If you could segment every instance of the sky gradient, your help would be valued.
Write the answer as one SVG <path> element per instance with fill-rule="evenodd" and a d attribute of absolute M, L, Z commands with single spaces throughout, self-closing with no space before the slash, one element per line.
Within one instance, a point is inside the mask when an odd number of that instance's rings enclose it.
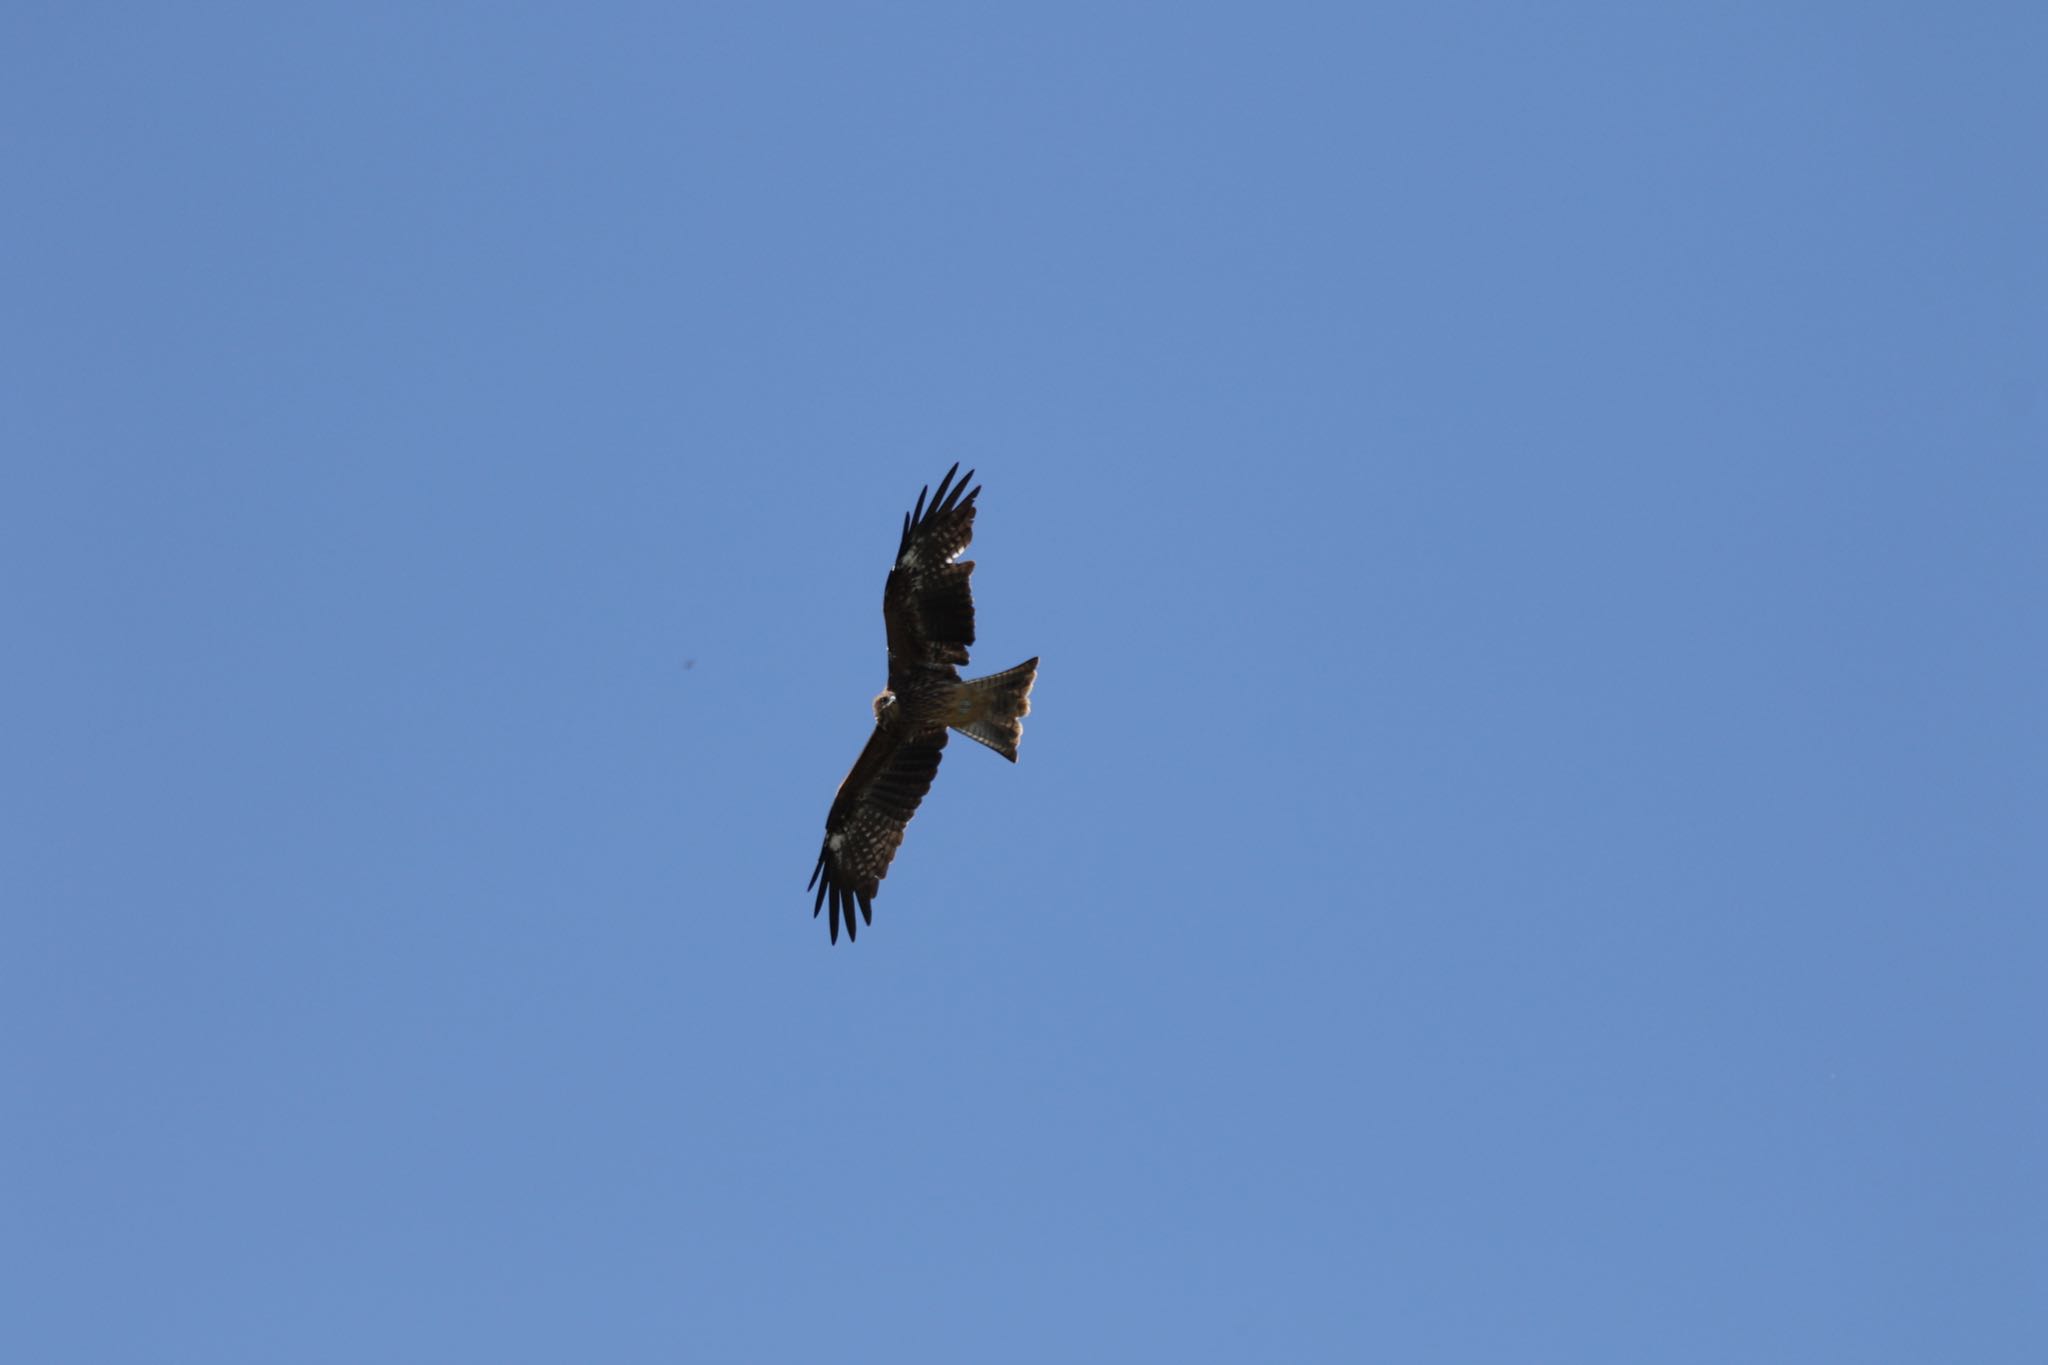
<path fill-rule="evenodd" d="M 0 1358 L 56 1362 L 990 1361 L 2023 1362 L 2047 1340 L 2048 470 L 2048 12 L 2035 5 L 445 6 L 17 6 L 1 17 L 0 410 L 0 804 Z M 979 470 L 976 673 L 1043 658 L 1018 765 L 955 742 L 857 944 L 830 946 L 803 885 L 884 675 L 880 590 L 904 511 L 956 459 Z"/>

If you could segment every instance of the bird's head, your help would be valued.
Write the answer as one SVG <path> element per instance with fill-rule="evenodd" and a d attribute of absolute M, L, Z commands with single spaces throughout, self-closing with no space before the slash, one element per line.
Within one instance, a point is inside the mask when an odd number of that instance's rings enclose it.
<path fill-rule="evenodd" d="M 886 724 L 897 702 L 896 694 L 892 690 L 885 689 L 876 696 L 872 703 L 876 721 L 878 725 Z"/>

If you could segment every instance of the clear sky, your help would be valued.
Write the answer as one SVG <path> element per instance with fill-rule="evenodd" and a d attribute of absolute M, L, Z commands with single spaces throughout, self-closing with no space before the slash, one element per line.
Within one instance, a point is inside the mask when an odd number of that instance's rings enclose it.
<path fill-rule="evenodd" d="M 2048 250 L 2048 10 L 2039 5 L 11 5 L 0 16 L 0 700 L 1 1358 L 26 1362 L 877 1361 L 2022 1362 L 2048 1340 Z M 830 947 L 803 883 L 884 676 L 880 589 L 904 511 L 956 459 L 980 469 L 975 670 L 1044 658 L 1019 765 L 956 741 L 858 944 Z"/>

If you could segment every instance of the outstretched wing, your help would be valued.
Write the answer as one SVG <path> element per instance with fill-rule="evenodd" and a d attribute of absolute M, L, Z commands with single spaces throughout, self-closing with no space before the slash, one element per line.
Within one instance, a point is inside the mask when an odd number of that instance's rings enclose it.
<path fill-rule="evenodd" d="M 933 782 L 949 732 L 943 729 L 907 735 L 877 727 L 840 789 L 826 820 L 826 835 L 810 885 L 818 886 L 813 918 L 829 902 L 831 939 L 835 944 L 843 917 L 850 940 L 857 938 L 856 904 L 862 919 L 871 924 L 871 903 L 903 838 L 904 830 Z"/>
<path fill-rule="evenodd" d="M 898 555 L 887 580 L 883 605 L 892 680 L 904 669 L 919 665 L 959 665 L 968 663 L 968 648 L 974 641 L 974 610 L 969 581 L 974 563 L 953 561 L 971 543 L 979 487 L 968 488 L 974 471 L 954 482 L 960 465 L 954 463 L 927 507 L 928 486 L 920 492 L 915 509 L 906 515 Z"/>

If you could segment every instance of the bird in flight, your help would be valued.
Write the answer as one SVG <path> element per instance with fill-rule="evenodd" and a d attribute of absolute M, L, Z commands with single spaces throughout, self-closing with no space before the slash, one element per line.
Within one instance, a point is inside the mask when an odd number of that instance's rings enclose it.
<path fill-rule="evenodd" d="M 888 684 L 873 702 L 875 728 L 833 802 L 825 822 L 826 833 L 810 885 L 818 888 L 813 915 L 829 904 L 831 941 L 836 943 L 842 918 L 850 941 L 857 937 L 856 906 L 860 922 L 872 923 L 871 903 L 911 820 L 934 779 L 950 730 L 957 730 L 1014 762 L 1039 659 L 979 679 L 963 680 L 959 672 L 976 637 L 970 581 L 974 563 L 957 561 L 971 541 L 979 486 L 969 488 L 973 470 L 955 483 L 956 461 L 927 503 L 928 484 L 904 520 L 898 552 L 885 586 L 883 605 L 888 650 Z"/>

